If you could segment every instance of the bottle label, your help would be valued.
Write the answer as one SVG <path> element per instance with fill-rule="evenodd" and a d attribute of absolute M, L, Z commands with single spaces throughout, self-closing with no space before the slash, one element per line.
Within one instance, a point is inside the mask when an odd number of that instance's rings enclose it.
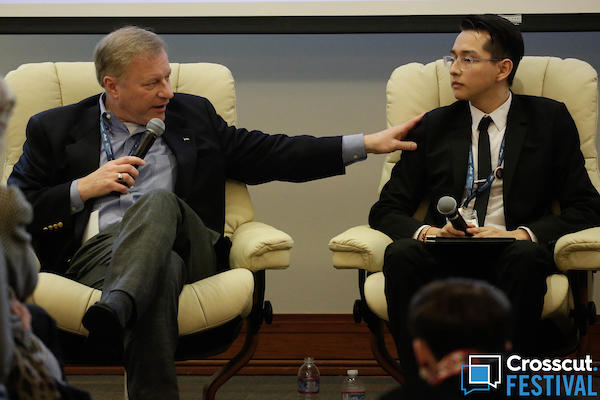
<path fill-rule="evenodd" d="M 342 400 L 365 400 L 366 398 L 365 392 L 342 392 Z"/>
<path fill-rule="evenodd" d="M 299 378 L 297 382 L 298 382 L 298 392 L 301 393 L 319 393 L 319 379 L 316 379 L 308 377 L 303 377 L 305 378 Z"/>

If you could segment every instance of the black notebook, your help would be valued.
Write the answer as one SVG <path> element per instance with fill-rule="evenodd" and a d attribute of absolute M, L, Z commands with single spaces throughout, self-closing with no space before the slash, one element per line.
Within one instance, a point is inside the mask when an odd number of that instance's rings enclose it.
<path fill-rule="evenodd" d="M 446 251 L 450 250 L 458 252 L 471 252 L 471 251 L 479 253 L 488 251 L 493 253 L 502 249 L 516 240 L 515 238 L 495 237 L 476 238 L 470 237 L 444 237 L 428 236 L 426 239 L 425 244 L 431 251 Z"/>

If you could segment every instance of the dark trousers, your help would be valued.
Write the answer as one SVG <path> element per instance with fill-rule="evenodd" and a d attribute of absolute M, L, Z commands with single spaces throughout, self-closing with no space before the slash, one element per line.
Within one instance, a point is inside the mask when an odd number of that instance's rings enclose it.
<path fill-rule="evenodd" d="M 415 376 L 418 371 L 412 348 L 412 341 L 407 324 L 409 305 L 412 297 L 420 288 L 432 281 L 452 277 L 463 277 L 485 280 L 502 290 L 512 302 L 515 325 L 513 348 L 516 352 L 532 353 L 536 352 L 536 333 L 540 320 L 546 288 L 546 277 L 556 270 L 550 250 L 529 241 L 516 241 L 494 251 L 487 249 L 468 253 L 458 247 L 441 251 L 429 248 L 422 242 L 412 239 L 399 239 L 386 248 L 383 270 L 385 277 L 385 290 L 390 321 L 389 326 L 395 341 L 403 370 L 408 377 Z"/>
<path fill-rule="evenodd" d="M 178 399 L 177 379 L 174 364 L 174 357 L 178 336 L 178 298 L 184 284 L 194 282 L 214 274 L 217 268 L 214 246 L 220 235 L 206 227 L 202 221 L 188 205 L 172 193 L 164 191 L 155 191 L 140 198 L 125 214 L 122 221 L 85 242 L 72 259 L 69 273 L 79 282 L 102 289 L 104 299 L 111 291 L 118 290 L 128 293 L 134 301 L 136 316 L 135 322 L 125 330 L 124 345 L 124 364 L 126 369 L 129 398 L 133 400 L 159 399 L 163 400 Z"/>

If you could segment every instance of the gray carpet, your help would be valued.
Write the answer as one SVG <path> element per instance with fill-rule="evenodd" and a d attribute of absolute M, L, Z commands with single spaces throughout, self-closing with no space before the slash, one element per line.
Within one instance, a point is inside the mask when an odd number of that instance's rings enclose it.
<path fill-rule="evenodd" d="M 296 380 L 295 376 L 235 376 L 219 389 L 216 396 L 217 400 L 297 400 Z M 107 375 L 72 375 L 68 377 L 69 383 L 87 391 L 97 400 L 112 400 L 123 399 L 123 376 Z M 201 400 L 203 384 L 210 378 L 206 376 L 179 376 L 181 400 Z M 395 381 L 389 377 L 361 377 L 369 400 L 375 400 L 382 394 L 396 387 Z M 343 376 L 322 376 L 319 396 L 314 400 L 339 400 Z"/>

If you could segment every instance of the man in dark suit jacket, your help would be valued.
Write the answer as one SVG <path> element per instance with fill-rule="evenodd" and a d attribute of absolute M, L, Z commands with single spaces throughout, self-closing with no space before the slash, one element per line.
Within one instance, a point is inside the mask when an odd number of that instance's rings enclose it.
<path fill-rule="evenodd" d="M 9 183 L 20 187 L 34 208 L 34 219 L 29 229 L 43 269 L 65 274 L 83 283 L 103 290 L 101 301 L 92 306 L 84 316 L 83 324 L 90 332 L 90 339 L 102 343 L 124 343 L 129 395 L 131 399 L 177 399 L 178 395 L 174 363 L 174 355 L 177 339 L 177 314 L 178 296 L 184 284 L 196 281 L 227 267 L 229 249 L 223 236 L 225 209 L 225 181 L 232 178 L 252 185 L 273 180 L 304 181 L 340 174 L 353 159 L 366 157 L 366 152 L 389 152 L 400 148 L 414 149 L 416 145 L 401 140 L 417 120 L 370 135 L 360 136 L 316 138 L 308 136 L 289 137 L 229 127 L 207 100 L 196 96 L 172 93 L 169 82 L 170 68 L 164 42 L 154 33 L 134 27 L 126 27 L 109 34 L 95 48 L 96 75 L 105 92 L 72 105 L 46 111 L 31 118 L 22 155 L 9 179 Z M 166 131 L 153 145 L 144 159 L 128 155 L 144 132 L 144 126 L 154 117 L 165 121 Z M 82 237 L 92 211 L 98 211 L 100 233 L 82 244 Z"/>
<path fill-rule="evenodd" d="M 449 106 L 436 109 L 426 114 L 412 133 L 420 148 L 415 152 L 402 154 L 370 215 L 370 226 L 389 235 L 394 241 L 386 250 L 383 269 L 391 330 L 395 338 L 402 365 L 408 375 L 415 375 L 417 371 L 406 325 L 407 308 L 412 295 L 427 282 L 448 276 L 466 276 L 488 280 L 502 289 L 513 303 L 516 317 L 515 350 L 536 352 L 536 328 L 539 324 L 546 288 L 545 277 L 556 269 L 551 252 L 555 242 L 562 235 L 600 224 L 599 197 L 586 172 L 576 127 L 564 104 L 549 99 L 511 94 L 510 86 L 524 50 L 521 34 L 513 24 L 496 15 L 466 17 L 449 56 L 444 59 L 450 72 L 453 92 L 458 101 Z M 423 243 L 427 235 L 464 237 L 466 233 L 456 229 L 436 210 L 439 198 L 450 195 L 459 202 L 467 219 L 479 224 L 470 223 L 467 233 L 476 237 L 509 237 L 517 240 L 503 248 L 469 252 L 456 247 L 444 251 L 432 250 Z M 424 223 L 411 217 L 423 199 L 430 201 Z M 558 199 L 561 215 L 552 214 L 552 203 Z"/>

